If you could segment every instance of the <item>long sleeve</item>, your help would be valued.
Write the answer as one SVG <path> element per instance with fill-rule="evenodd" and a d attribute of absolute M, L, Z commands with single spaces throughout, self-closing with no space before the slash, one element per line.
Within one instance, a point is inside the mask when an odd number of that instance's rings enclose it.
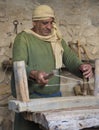
<path fill-rule="evenodd" d="M 64 40 L 63 39 L 62 44 L 64 50 L 63 57 L 63 62 L 66 67 L 69 71 L 70 72 L 76 75 L 77 76 L 82 77 L 82 75 L 79 69 L 79 67 L 82 63 L 83 64 L 79 58 L 77 56 L 71 49 L 72 48 L 69 48 L 67 44 L 66 44 Z"/>
<path fill-rule="evenodd" d="M 29 76 L 30 72 L 32 69 L 32 68 L 27 65 L 28 63 L 28 53 L 27 40 L 24 35 L 25 34 L 20 33 L 20 35 L 19 33 L 15 39 L 13 47 L 13 55 L 12 53 L 13 57 L 13 62 L 16 61 L 25 61 L 26 67 L 27 76 Z"/>

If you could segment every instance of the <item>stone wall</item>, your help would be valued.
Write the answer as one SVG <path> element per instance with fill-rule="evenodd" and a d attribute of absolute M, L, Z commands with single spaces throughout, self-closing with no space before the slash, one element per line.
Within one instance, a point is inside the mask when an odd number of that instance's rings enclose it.
<path fill-rule="evenodd" d="M 88 55 L 88 58 L 94 60 L 99 57 L 99 14 L 98 16 L 99 8 L 99 0 L 16 0 L 0 0 L 0 100 L 0 110 L 2 114 L 0 114 L 0 123 L 1 125 L 0 130 L 10 130 L 10 124 L 9 126 L 5 128 L 5 127 L 7 123 L 3 123 L 6 122 L 11 122 L 12 113 L 9 112 L 7 108 L 7 101 L 12 98 L 11 96 L 10 85 L 10 72 L 8 72 L 6 67 L 3 71 L 2 68 L 2 63 L 5 61 L 9 61 L 12 57 L 12 52 L 13 42 L 16 35 L 18 33 L 26 28 L 31 28 L 32 26 L 32 21 L 31 19 L 32 15 L 32 11 L 34 7 L 40 4 L 47 4 L 51 6 L 55 11 L 56 15 L 56 18 L 63 36 L 67 43 L 67 45 L 70 41 L 75 47 L 78 40 L 80 44 L 80 49 L 82 57 L 80 58 L 85 59 L 86 59 L 86 51 Z M 17 27 L 17 31 L 16 33 L 16 28 L 14 24 L 14 23 L 16 19 L 18 23 Z M 5 113 L 9 113 L 7 118 L 7 121 L 5 121 Z M 6 110 L 3 113 L 2 110 Z M 4 100 L 5 98 L 8 99 L 8 100 Z M 13 117 L 12 120 L 13 122 Z"/>

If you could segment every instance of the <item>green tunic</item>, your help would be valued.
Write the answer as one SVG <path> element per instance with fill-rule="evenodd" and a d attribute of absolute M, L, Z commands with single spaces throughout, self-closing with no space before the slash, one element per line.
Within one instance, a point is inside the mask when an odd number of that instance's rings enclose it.
<path fill-rule="evenodd" d="M 31 70 L 37 70 L 44 71 L 48 73 L 55 69 L 55 61 L 52 49 L 51 44 L 48 42 L 43 41 L 34 36 L 32 35 L 34 34 L 29 34 L 25 32 L 20 32 L 15 39 L 14 45 L 13 48 L 13 61 L 20 61 L 24 60 L 26 64 L 26 70 L 28 79 L 28 83 L 29 91 L 30 98 L 38 98 L 41 96 L 38 96 L 33 93 L 34 91 L 43 94 L 52 94 L 57 92 L 60 91 L 60 78 L 58 77 L 53 76 L 53 77 L 49 79 L 48 85 L 52 85 L 48 87 L 42 87 L 34 80 L 29 80 L 29 75 Z M 75 74 L 76 75 L 80 75 L 80 70 L 79 72 L 78 68 L 82 63 L 69 47 L 66 44 L 64 40 L 61 41 L 64 50 L 62 60 L 63 58 L 63 63 L 70 72 Z M 24 120 L 20 113 L 18 114 L 16 114 L 15 119 L 14 126 L 15 126 L 14 130 L 40 130 L 37 125 L 32 122 L 31 122 Z M 12 93 L 14 97 L 16 97 L 15 84 L 14 79 L 14 75 L 13 73 L 11 83 Z M 58 75 L 60 73 L 59 69 L 58 71 Z M 57 87 L 56 85 L 57 83 Z"/>
<path fill-rule="evenodd" d="M 23 31 L 24 32 L 19 33 L 15 39 L 14 45 L 13 48 L 13 61 L 20 61 L 24 60 L 26 64 L 26 70 L 28 79 L 28 83 L 30 98 L 36 98 L 36 97 L 33 93 L 34 91 L 43 94 L 50 94 L 57 93 L 60 89 L 60 78 L 55 76 L 54 76 L 49 80 L 48 85 L 52 85 L 48 87 L 43 87 L 38 84 L 37 83 L 35 80 L 31 80 L 29 79 L 29 75 L 31 70 L 37 70 L 44 71 L 48 73 L 55 69 L 55 61 L 51 45 L 49 42 L 43 41 L 40 39 L 39 39 L 31 34 L 27 33 Z M 74 75 L 78 75 L 80 74 L 80 70 L 79 72 L 78 68 L 82 63 L 74 53 L 67 45 L 63 39 L 62 42 L 61 41 L 64 50 L 63 55 L 63 63 L 70 72 L 76 74 Z M 12 88 L 13 96 L 16 96 L 14 81 L 13 75 L 12 77 Z M 59 71 L 58 69 L 58 73 L 59 75 Z M 56 85 L 57 83 L 57 87 Z"/>

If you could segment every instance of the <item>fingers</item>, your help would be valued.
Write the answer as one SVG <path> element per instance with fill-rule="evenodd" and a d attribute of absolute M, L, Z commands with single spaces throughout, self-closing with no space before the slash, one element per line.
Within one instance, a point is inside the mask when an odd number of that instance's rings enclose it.
<path fill-rule="evenodd" d="M 48 79 L 43 78 L 47 76 L 48 75 L 44 72 L 39 72 L 37 78 L 37 82 L 42 85 L 44 85 L 48 83 Z"/>
<path fill-rule="evenodd" d="M 92 67 L 90 64 L 84 64 L 80 66 L 80 70 L 83 72 L 83 76 L 86 78 L 91 78 L 93 76 Z"/>
<path fill-rule="evenodd" d="M 83 72 L 84 77 L 87 78 L 91 78 L 93 75 L 94 74 L 90 71 L 85 71 L 87 72 Z"/>
<path fill-rule="evenodd" d="M 48 79 L 43 78 L 46 77 L 48 74 L 44 72 L 40 71 L 31 71 L 30 76 L 32 78 L 36 80 L 38 84 L 39 82 L 40 85 L 44 85 L 48 83 Z"/>

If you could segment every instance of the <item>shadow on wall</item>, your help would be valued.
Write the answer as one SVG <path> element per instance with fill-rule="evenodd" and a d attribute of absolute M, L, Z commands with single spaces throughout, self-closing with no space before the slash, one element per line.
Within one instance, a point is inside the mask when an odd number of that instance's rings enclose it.
<path fill-rule="evenodd" d="M 99 127 L 92 127 L 90 128 L 86 128 L 81 130 L 99 130 Z"/>

